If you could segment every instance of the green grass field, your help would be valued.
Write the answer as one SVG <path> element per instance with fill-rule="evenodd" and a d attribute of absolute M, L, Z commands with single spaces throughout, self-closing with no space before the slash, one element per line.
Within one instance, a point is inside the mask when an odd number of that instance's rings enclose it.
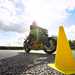
<path fill-rule="evenodd" d="M 72 52 L 73 54 L 74 59 L 75 57 L 75 50 L 73 50 Z"/>

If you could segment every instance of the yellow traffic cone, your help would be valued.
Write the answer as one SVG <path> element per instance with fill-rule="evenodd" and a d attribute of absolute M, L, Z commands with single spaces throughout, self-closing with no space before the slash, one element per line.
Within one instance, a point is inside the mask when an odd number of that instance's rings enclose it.
<path fill-rule="evenodd" d="M 66 37 L 66 34 L 65 34 L 63 26 L 60 26 L 59 29 L 59 33 L 57 39 L 57 46 L 55 60 L 55 64 L 49 64 L 47 65 L 65 74 L 75 74 L 75 61 L 72 55 L 72 50 L 70 48 L 69 43 Z"/>

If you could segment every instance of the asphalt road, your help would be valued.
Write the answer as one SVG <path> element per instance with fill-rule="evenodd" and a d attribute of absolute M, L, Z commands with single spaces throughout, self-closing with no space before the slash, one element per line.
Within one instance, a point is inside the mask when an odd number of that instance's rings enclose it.
<path fill-rule="evenodd" d="M 0 60 L 4 58 L 12 57 L 13 56 L 17 55 L 21 52 L 26 52 L 23 50 L 0 50 Z M 38 53 L 39 55 L 39 53 L 43 54 L 47 54 L 42 50 L 31 50 L 30 54 L 31 53 Z M 72 54 L 73 52 L 73 56 L 75 59 L 75 51 L 73 49 Z M 55 54 L 55 53 L 54 52 L 54 54 Z"/>
<path fill-rule="evenodd" d="M 41 50 L 39 54 L 39 51 L 36 51 L 36 54 L 33 50 L 30 54 L 26 55 L 24 51 L 12 51 L 14 50 L 10 51 L 9 50 L 7 51 L 0 51 L 0 59 L 1 57 L 0 64 L 0 75 L 48 75 L 48 73 L 51 75 L 62 75 L 62 74 L 50 68 L 49 68 L 47 64 L 49 63 L 53 63 L 54 61 L 55 55 L 53 55 L 55 54 L 51 55 L 46 54 L 42 51 Z"/>
<path fill-rule="evenodd" d="M 14 50 L 0 50 L 0 60 L 6 58 L 11 57 L 19 54 L 18 53 L 18 52 Z"/>
<path fill-rule="evenodd" d="M 11 57 L 17 55 L 21 52 L 26 52 L 23 50 L 0 50 L 0 59 Z M 31 50 L 30 54 L 31 53 L 39 53 L 44 54 L 46 53 L 42 50 L 34 51 L 36 50 Z"/>
<path fill-rule="evenodd" d="M 53 63 L 55 58 L 55 54 L 49 55 L 45 53 L 41 50 L 39 51 L 35 51 L 33 50 L 29 53 L 31 54 L 26 55 L 24 51 L 25 50 L 18 50 L 20 51 L 16 50 L 0 50 L 0 75 L 63 75 L 63 74 L 47 66 L 49 65 L 46 65 L 49 63 Z M 74 53 L 75 51 L 73 53 L 73 57 L 75 54 Z"/>

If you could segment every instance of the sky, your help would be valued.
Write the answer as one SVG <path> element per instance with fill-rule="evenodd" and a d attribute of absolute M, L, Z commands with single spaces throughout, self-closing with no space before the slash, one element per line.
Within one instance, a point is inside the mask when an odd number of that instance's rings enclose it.
<path fill-rule="evenodd" d="M 36 20 L 37 25 L 44 28 L 48 29 L 48 32 L 49 36 L 55 35 L 59 34 L 58 33 L 59 26 L 63 24 L 66 34 L 68 38 L 68 39 L 75 40 L 75 20 L 74 22 L 75 18 L 75 0 L 0 0 L 0 46 L 23 46 L 23 42 L 26 37 L 28 36 L 30 29 L 29 31 L 30 26 L 34 20 L 35 22 Z"/>

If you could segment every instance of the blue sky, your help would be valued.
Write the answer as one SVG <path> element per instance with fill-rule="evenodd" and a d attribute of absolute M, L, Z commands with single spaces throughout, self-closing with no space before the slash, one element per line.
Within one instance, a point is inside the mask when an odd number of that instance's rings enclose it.
<path fill-rule="evenodd" d="M 35 20 L 38 26 L 48 29 L 48 32 L 49 36 L 53 35 L 57 35 L 58 33 L 58 29 L 60 25 L 64 24 L 65 31 L 68 38 L 69 39 L 74 40 L 75 38 L 75 20 L 74 22 L 75 18 L 75 0 L 0 0 L 0 45 L 13 46 L 22 46 L 23 44 L 24 39 L 28 36 L 29 32 L 29 28 L 33 21 Z"/>
<path fill-rule="evenodd" d="M 67 25 L 71 25 L 75 24 L 75 8 L 72 10 L 67 9 L 66 11 L 70 14 L 72 15 L 69 16 L 68 17 L 65 21 L 66 26 Z M 68 22 L 68 23 L 67 24 L 67 22 Z"/>

